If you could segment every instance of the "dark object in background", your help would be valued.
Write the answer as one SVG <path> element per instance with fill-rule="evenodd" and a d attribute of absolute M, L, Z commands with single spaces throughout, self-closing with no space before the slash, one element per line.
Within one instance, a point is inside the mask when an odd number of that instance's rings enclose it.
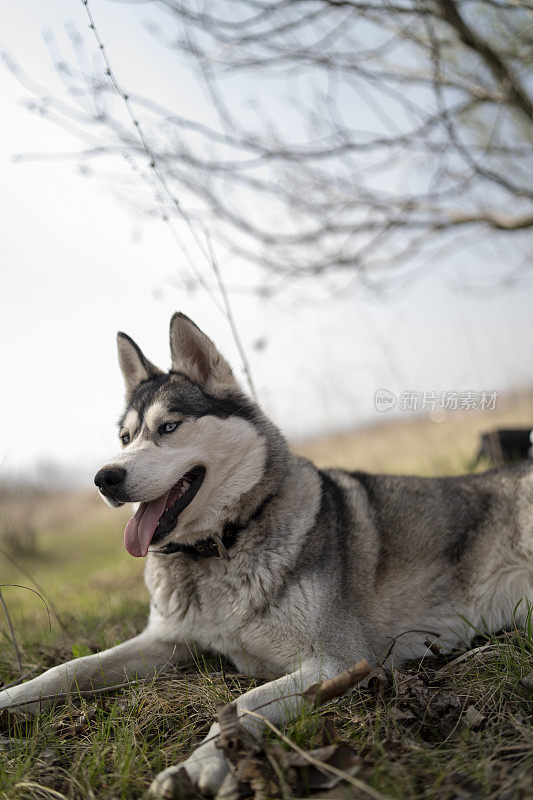
<path fill-rule="evenodd" d="M 476 467 L 482 457 L 496 465 L 526 459 L 533 456 L 533 432 L 531 428 L 524 429 L 497 429 L 481 435 L 481 441 L 479 450 L 472 466 Z"/>

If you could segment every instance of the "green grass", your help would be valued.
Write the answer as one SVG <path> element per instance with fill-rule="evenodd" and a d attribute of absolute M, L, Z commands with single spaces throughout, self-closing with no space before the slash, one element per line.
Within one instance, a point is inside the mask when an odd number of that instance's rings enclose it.
<path fill-rule="evenodd" d="M 34 552 L 23 557 L 14 554 L 12 562 L 2 559 L 1 575 L 3 584 L 20 584 L 34 588 L 41 585 L 69 628 L 75 629 L 85 617 L 92 617 L 96 608 L 100 610 L 94 621 L 96 625 L 103 605 L 118 621 L 129 614 L 130 606 L 147 602 L 148 595 L 143 583 L 141 560 L 134 560 L 125 552 L 122 541 L 122 532 L 128 512 L 113 512 L 94 506 L 87 520 L 74 517 L 67 523 L 53 529 L 39 531 Z M 26 634 L 29 622 L 33 631 L 36 625 L 41 629 L 46 627 L 48 620 L 47 608 L 36 595 L 22 588 L 7 588 L 3 592 L 13 621 L 20 633 Z M 24 572 L 32 578 L 34 582 L 28 580 Z"/>
<path fill-rule="evenodd" d="M 497 639 L 494 659 L 472 657 L 439 680 L 435 678 L 435 662 L 426 660 L 411 670 L 397 671 L 382 691 L 360 690 L 319 710 L 304 713 L 284 730 L 291 740 L 305 749 L 321 745 L 326 735 L 351 743 L 361 760 L 358 778 L 384 794 L 394 798 L 527 797 L 533 771 L 533 731 L 531 725 L 531 700 L 518 680 L 533 667 L 533 643 L 522 630 Z M 142 797 L 151 778 L 163 768 L 184 758 L 205 734 L 218 707 L 253 685 L 253 681 L 220 669 L 220 663 L 215 659 L 185 668 L 164 679 L 136 684 L 127 689 L 93 699 L 79 698 L 42 715 L 36 720 L 9 723 L 9 734 L 17 738 L 10 751 L 0 750 L 1 797 L 7 799 L 60 797 L 109 799 Z M 470 729 L 464 711 L 472 705 L 485 717 L 480 729 Z M 13 662 L 4 665 L 8 676 L 15 675 Z"/>

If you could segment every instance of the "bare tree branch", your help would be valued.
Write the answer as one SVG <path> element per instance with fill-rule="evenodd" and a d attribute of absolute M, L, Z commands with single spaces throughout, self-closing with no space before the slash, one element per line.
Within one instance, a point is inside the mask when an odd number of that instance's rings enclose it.
<path fill-rule="evenodd" d="M 525 234 L 533 225 L 533 105 L 529 75 L 533 62 L 533 3 L 514 0 L 237 0 L 230 4 L 220 0 L 152 0 L 149 31 L 193 71 L 208 97 L 208 114 L 194 116 L 185 108 L 165 108 L 156 97 L 126 96 L 131 118 L 140 124 L 134 132 L 121 116 L 108 82 L 114 77 L 93 67 L 84 36 L 70 30 L 76 63 L 64 58 L 53 38 L 47 42 L 68 100 L 55 96 L 30 78 L 11 59 L 9 67 L 34 97 L 29 108 L 71 131 L 80 141 L 79 151 L 57 154 L 58 158 L 78 158 L 87 170 L 122 155 L 146 184 L 150 171 L 161 190 L 142 199 L 144 213 L 170 219 L 177 214 L 203 232 L 200 250 L 208 264 L 218 263 L 221 254 L 259 265 L 268 275 L 294 278 L 352 271 L 363 285 L 384 284 L 411 269 L 414 275 L 481 236 L 517 244 L 509 252 L 509 275 L 524 274 Z M 254 105 L 252 111 L 243 101 L 243 86 Z"/>
<path fill-rule="evenodd" d="M 459 11 L 455 0 L 440 0 L 440 4 L 442 16 L 457 32 L 462 43 L 480 55 L 489 67 L 496 79 L 508 94 L 509 101 L 524 113 L 529 120 L 533 119 L 533 103 L 518 77 L 497 51 L 492 47 L 477 33 L 468 25 Z"/>

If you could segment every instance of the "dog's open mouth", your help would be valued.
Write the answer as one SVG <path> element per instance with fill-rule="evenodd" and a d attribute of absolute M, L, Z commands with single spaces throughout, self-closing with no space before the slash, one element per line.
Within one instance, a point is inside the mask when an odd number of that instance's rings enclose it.
<path fill-rule="evenodd" d="M 150 544 L 158 542 L 174 528 L 180 514 L 191 502 L 198 491 L 204 479 L 206 471 L 205 467 L 198 466 L 188 472 L 164 495 L 149 502 L 142 502 L 134 515 L 127 523 L 124 534 L 124 542 L 126 550 L 134 557 L 146 557 Z"/>

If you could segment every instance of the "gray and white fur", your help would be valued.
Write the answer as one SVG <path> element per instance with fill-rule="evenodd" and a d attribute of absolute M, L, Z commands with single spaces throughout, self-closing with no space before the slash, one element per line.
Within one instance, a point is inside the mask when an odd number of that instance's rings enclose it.
<path fill-rule="evenodd" d="M 203 467 L 203 481 L 171 530 L 137 546 L 148 548 L 144 578 L 151 597 L 148 625 L 140 635 L 106 651 L 57 666 L 22 685 L 0 692 L 0 709 L 31 699 L 34 712 L 54 694 L 123 682 L 127 678 L 157 673 L 203 650 L 223 654 L 242 672 L 273 676 L 273 680 L 239 697 L 238 710 L 261 708 L 261 713 L 278 725 L 297 713 L 302 699 L 291 696 L 310 683 L 331 676 L 365 658 L 374 666 L 386 655 L 396 663 L 425 655 L 428 632 L 437 633 L 442 646 L 451 647 L 482 629 L 494 631 L 525 620 L 528 597 L 533 599 L 533 464 L 524 463 L 475 475 L 441 478 L 375 475 L 331 469 L 319 471 L 313 464 L 290 453 L 283 435 L 240 389 L 226 361 L 211 342 L 185 315 L 175 314 L 169 327 L 173 369 L 165 374 L 148 361 L 129 336 L 118 334 L 119 361 L 126 385 L 127 403 L 119 428 L 124 447 L 97 475 L 102 496 L 113 505 L 138 501 L 153 509 L 186 474 Z M 150 787 L 153 796 L 176 797 L 181 769 L 204 791 L 216 792 L 230 768 L 214 742 L 217 724 L 186 761 L 161 773 Z M 197 558 L 194 548 L 201 541 L 223 539 L 228 527 L 237 532 L 224 557 Z M 137 548 L 135 524 L 129 547 Z"/>

